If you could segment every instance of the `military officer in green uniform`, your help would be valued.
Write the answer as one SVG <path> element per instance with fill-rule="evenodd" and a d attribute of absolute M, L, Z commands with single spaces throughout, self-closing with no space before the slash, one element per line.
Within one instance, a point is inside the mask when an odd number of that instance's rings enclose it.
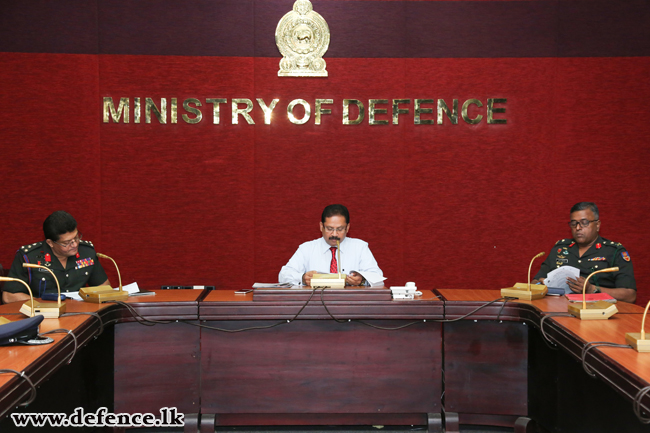
<path fill-rule="evenodd" d="M 621 244 L 602 238 L 599 234 L 600 224 L 598 207 L 593 202 L 579 202 L 571 208 L 569 225 L 573 236 L 572 239 L 563 239 L 558 241 L 542 265 L 533 282 L 543 282 L 550 271 L 562 266 L 568 265 L 580 269 L 580 276 L 576 279 L 568 278 L 567 282 L 571 290 L 576 293 L 582 293 L 585 278 L 590 274 L 595 271 L 611 267 L 619 267 L 619 271 L 598 274 L 591 278 L 586 288 L 587 293 L 605 292 L 618 300 L 633 303 L 636 299 L 636 286 L 630 254 Z"/>
<path fill-rule="evenodd" d="M 76 220 L 65 211 L 57 211 L 47 217 L 43 224 L 45 241 L 23 246 L 17 252 L 8 276 L 25 281 L 30 287 L 35 297 L 40 297 L 45 293 L 57 293 L 57 286 L 51 274 L 44 269 L 32 268 L 24 268 L 21 264 L 26 263 L 40 264 L 49 268 L 54 272 L 61 287 L 61 292 L 76 291 L 87 284 L 91 286 L 102 285 L 110 285 L 105 272 L 98 260 L 92 242 L 82 240 L 82 235 L 78 232 Z M 3 288 L 2 298 L 4 303 L 23 301 L 30 298 L 25 286 L 17 281 L 7 281 Z"/>

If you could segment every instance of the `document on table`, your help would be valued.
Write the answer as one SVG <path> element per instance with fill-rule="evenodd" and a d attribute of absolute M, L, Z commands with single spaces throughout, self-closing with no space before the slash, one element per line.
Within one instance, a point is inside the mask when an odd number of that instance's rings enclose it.
<path fill-rule="evenodd" d="M 547 287 L 560 288 L 564 289 L 566 293 L 573 293 L 569 287 L 567 282 L 567 278 L 578 278 L 580 274 L 580 270 L 572 266 L 562 266 L 550 272 L 544 282 Z"/>
<path fill-rule="evenodd" d="M 139 286 L 136 282 L 129 284 L 123 286 L 123 290 L 129 293 L 130 295 L 136 293 L 145 293 L 140 291 Z M 61 294 L 66 296 L 66 298 L 81 301 L 83 300 L 78 291 L 71 292 L 62 292 Z M 117 290 L 120 288 L 113 288 L 113 290 Z"/>
<path fill-rule="evenodd" d="M 356 271 L 364 277 L 371 287 L 379 287 L 384 286 L 384 285 L 383 281 L 387 279 L 386 278 L 377 273 L 369 272 L 360 272 Z"/>
<path fill-rule="evenodd" d="M 288 288 L 292 287 L 293 283 L 254 283 L 252 287 L 255 288 Z"/>

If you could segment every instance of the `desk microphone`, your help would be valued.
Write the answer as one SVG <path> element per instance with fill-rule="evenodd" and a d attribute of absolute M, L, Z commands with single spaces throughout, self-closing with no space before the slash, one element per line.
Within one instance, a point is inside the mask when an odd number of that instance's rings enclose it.
<path fill-rule="evenodd" d="M 97 257 L 98 257 L 111 260 L 113 262 L 117 272 L 118 276 L 119 287 L 119 291 L 122 291 L 123 289 L 122 285 L 121 276 L 119 269 L 115 261 L 115 260 L 108 256 L 101 253 L 96 253 Z"/>
<path fill-rule="evenodd" d="M 547 286 L 539 284 L 531 286 L 531 271 L 534 260 L 543 256 L 546 252 L 541 252 L 533 257 L 529 265 L 528 278 L 528 283 L 517 283 L 512 287 L 501 289 L 501 297 L 508 297 L 525 300 L 534 300 L 543 298 L 547 292 Z"/>
<path fill-rule="evenodd" d="M 43 269 L 49 272 L 53 277 L 57 286 L 57 292 L 58 294 L 56 303 L 52 302 L 34 301 L 32 297 L 31 306 L 29 301 L 23 304 L 20 310 L 23 314 L 28 315 L 28 311 L 30 313 L 35 312 L 42 315 L 46 318 L 59 318 L 62 314 L 66 312 L 66 304 L 61 302 L 61 294 L 60 285 L 55 275 L 51 269 L 45 266 L 31 263 L 23 263 L 22 266 L 26 268 L 34 268 Z"/>
<path fill-rule="evenodd" d="M 340 279 L 342 278 L 341 271 L 342 266 L 341 262 L 340 251 L 340 242 L 341 241 L 337 240 L 337 260 L 338 260 L 337 264 L 338 274 L 338 278 Z"/>
<path fill-rule="evenodd" d="M 114 264 L 117 270 L 119 285 L 119 290 L 114 290 L 110 285 L 89 287 L 83 287 L 79 290 L 79 294 L 85 302 L 100 303 L 108 301 L 122 301 L 128 299 L 128 292 L 122 290 L 122 283 L 119 269 L 115 261 L 110 257 L 100 253 L 96 253 L 97 257 L 111 260 Z"/>
<path fill-rule="evenodd" d="M 644 330 L 646 317 L 650 306 L 650 301 L 649 301 L 644 311 L 640 333 L 626 333 L 626 342 L 639 352 L 650 352 L 650 340 L 646 339 L 645 332 Z"/>
<path fill-rule="evenodd" d="M 615 305 L 605 301 L 597 301 L 588 305 L 586 302 L 586 287 L 590 278 L 595 274 L 607 272 L 615 272 L 619 270 L 617 266 L 596 271 L 590 274 L 585 280 L 583 287 L 583 294 L 582 309 L 574 305 L 568 305 L 568 312 L 581 320 L 606 320 L 618 312 L 618 311 Z"/>
<path fill-rule="evenodd" d="M 340 245 L 340 241 L 337 239 L 337 252 L 338 260 L 337 267 L 338 273 L 320 274 L 314 274 L 311 280 L 311 287 L 315 289 L 317 288 L 322 289 L 328 288 L 339 289 L 343 289 L 345 286 L 345 281 L 346 275 L 341 273 Z"/>
<path fill-rule="evenodd" d="M 8 277 L 0 276 L 0 281 L 6 282 L 9 281 L 13 281 L 22 283 L 26 287 L 28 292 L 30 296 L 30 305 L 28 308 L 29 314 L 23 311 L 24 304 L 19 311 L 29 317 L 35 317 L 35 303 L 31 289 L 29 285 L 24 281 L 20 279 Z"/>

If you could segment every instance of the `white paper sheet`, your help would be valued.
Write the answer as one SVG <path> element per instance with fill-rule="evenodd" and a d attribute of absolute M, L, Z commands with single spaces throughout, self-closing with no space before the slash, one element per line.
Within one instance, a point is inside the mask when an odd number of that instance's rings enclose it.
<path fill-rule="evenodd" d="M 567 283 L 566 279 L 570 277 L 573 278 L 578 278 L 580 274 L 580 270 L 572 266 L 562 266 L 550 272 L 544 282 L 547 287 L 562 288 L 565 290 L 565 293 L 573 293 L 570 289 Z"/>
<path fill-rule="evenodd" d="M 360 272 L 356 271 L 364 277 L 371 287 L 379 287 L 384 286 L 383 281 L 387 279 L 386 278 L 376 273 L 370 272 Z"/>

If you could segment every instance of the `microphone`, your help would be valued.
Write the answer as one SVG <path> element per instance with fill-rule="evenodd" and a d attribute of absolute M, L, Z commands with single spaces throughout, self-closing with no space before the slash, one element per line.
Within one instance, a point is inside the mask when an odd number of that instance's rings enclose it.
<path fill-rule="evenodd" d="M 615 305 L 605 301 L 598 301 L 587 305 L 586 300 L 586 287 L 589 279 L 595 274 L 607 272 L 615 272 L 619 270 L 617 266 L 596 271 L 590 274 L 585 280 L 583 287 L 583 297 L 582 308 L 578 308 L 578 306 L 572 305 L 568 305 L 568 312 L 581 320 L 606 320 L 618 312 L 618 311 Z"/>
<path fill-rule="evenodd" d="M 337 239 L 337 254 L 338 258 L 337 267 L 338 273 L 318 274 L 314 274 L 311 280 L 311 287 L 315 289 L 326 289 L 324 288 L 343 289 L 345 286 L 345 281 L 346 275 L 341 273 L 340 245 L 340 241 Z"/>
<path fill-rule="evenodd" d="M 119 291 L 121 291 L 123 290 L 120 272 L 115 260 L 108 256 L 101 253 L 96 253 L 96 254 L 98 257 L 111 260 L 113 262 L 117 272 L 118 276 L 119 287 Z"/>
<path fill-rule="evenodd" d="M 650 340 L 646 339 L 644 330 L 646 317 L 650 306 L 650 301 L 649 301 L 644 311 L 641 327 L 641 333 L 626 333 L 625 340 L 626 338 L 626 342 L 639 352 L 650 352 Z"/>
<path fill-rule="evenodd" d="M 115 261 L 110 257 L 100 253 L 96 253 L 96 257 L 109 259 L 113 262 L 118 274 L 119 288 L 115 291 L 110 285 L 87 287 L 83 287 L 78 291 L 84 301 L 94 303 L 100 303 L 108 301 L 122 301 L 128 299 L 129 294 L 125 291 L 123 291 L 120 271 Z"/>
<path fill-rule="evenodd" d="M 9 277 L 0 276 L 0 281 L 4 281 L 5 282 L 10 281 L 14 281 L 22 283 L 27 289 L 30 296 L 31 305 L 30 310 L 30 314 L 28 314 L 22 311 L 24 307 L 27 303 L 21 307 L 20 312 L 28 316 L 29 317 L 34 317 L 35 315 L 35 307 L 33 295 L 31 289 L 28 284 L 24 281 L 23 280 Z"/>
<path fill-rule="evenodd" d="M 525 300 L 534 300 L 543 298 L 548 291 L 546 286 L 540 284 L 531 286 L 531 271 L 534 260 L 545 255 L 545 252 L 541 252 L 533 257 L 530 263 L 528 273 L 528 283 L 517 283 L 512 287 L 501 289 L 501 297 L 508 297 Z"/>
<path fill-rule="evenodd" d="M 337 260 L 338 260 L 337 264 L 338 274 L 338 278 L 341 279 L 341 267 L 340 248 L 340 242 L 341 241 L 337 240 Z"/>
<path fill-rule="evenodd" d="M 61 302 L 61 292 L 58 280 L 52 270 L 45 266 L 31 263 L 24 263 L 21 265 L 25 268 L 33 268 L 44 269 L 50 273 L 56 282 L 58 295 L 56 305 L 52 302 L 36 301 L 32 301 L 32 309 L 36 309 L 36 312 L 43 315 L 46 318 L 59 318 L 62 314 L 66 312 L 66 304 Z M 29 311 L 29 307 L 26 302 L 21 308 L 21 312 L 27 315 L 26 311 Z"/>

